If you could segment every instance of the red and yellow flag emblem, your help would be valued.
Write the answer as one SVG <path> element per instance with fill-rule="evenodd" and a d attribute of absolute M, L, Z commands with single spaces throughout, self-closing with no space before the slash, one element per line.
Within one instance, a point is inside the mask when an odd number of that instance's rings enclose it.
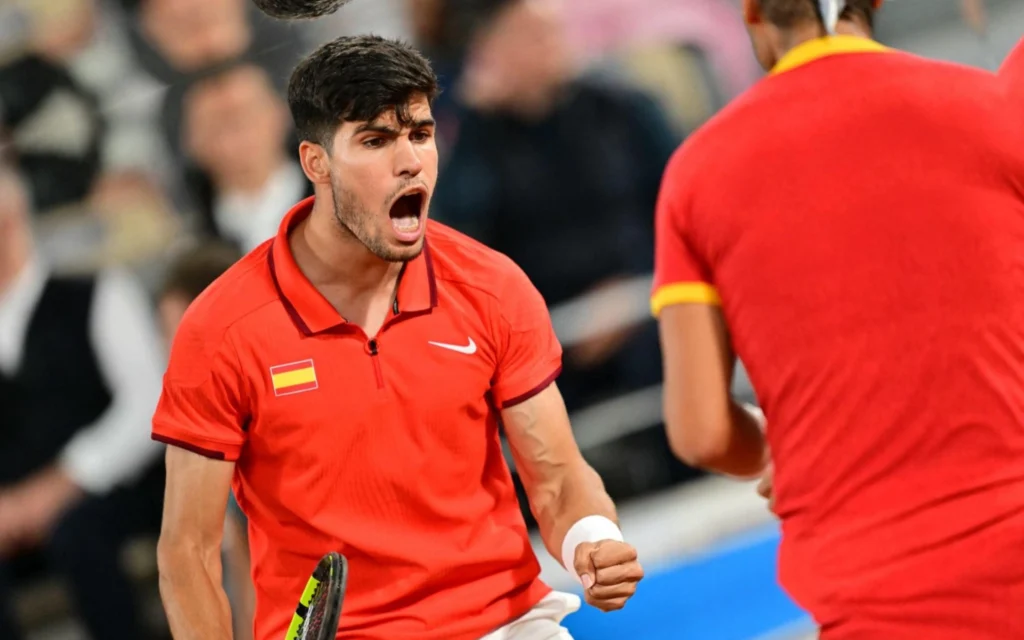
<path fill-rule="evenodd" d="M 280 396 L 318 389 L 318 383 L 312 358 L 301 361 L 270 367 L 271 378 L 275 395 Z"/>

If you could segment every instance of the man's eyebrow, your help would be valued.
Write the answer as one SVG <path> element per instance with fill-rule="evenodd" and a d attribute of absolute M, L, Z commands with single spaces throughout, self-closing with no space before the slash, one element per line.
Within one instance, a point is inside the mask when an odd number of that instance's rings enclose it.
<path fill-rule="evenodd" d="M 354 135 L 368 132 L 372 132 L 387 135 L 396 136 L 400 134 L 400 130 L 390 126 L 373 122 L 365 122 L 356 128 Z M 412 129 L 419 129 L 437 125 L 433 118 L 426 118 L 414 121 L 411 125 Z"/>
<path fill-rule="evenodd" d="M 399 131 L 386 125 L 370 122 L 365 122 L 357 127 L 355 131 L 356 135 L 366 132 L 372 132 L 390 135 L 397 135 Z"/>

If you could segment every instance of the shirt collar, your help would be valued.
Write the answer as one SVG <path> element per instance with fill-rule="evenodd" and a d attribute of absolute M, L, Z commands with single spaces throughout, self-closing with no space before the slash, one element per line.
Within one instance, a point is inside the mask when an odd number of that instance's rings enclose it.
<path fill-rule="evenodd" d="M 310 197 L 295 205 L 284 217 L 268 253 L 268 260 L 272 277 L 282 299 L 294 321 L 305 334 L 312 335 L 347 322 L 303 274 L 296 263 L 290 250 L 289 235 L 296 225 L 310 215 L 315 197 Z M 400 276 L 396 301 L 392 314 L 401 315 L 428 312 L 437 305 L 437 290 L 429 244 L 424 238 L 423 251 L 415 258 L 404 265 Z"/>
<path fill-rule="evenodd" d="M 771 71 L 773 75 L 785 72 L 826 57 L 840 54 L 889 52 L 890 49 L 873 40 L 851 35 L 834 35 L 815 39 L 804 42 L 791 49 L 776 64 Z"/>

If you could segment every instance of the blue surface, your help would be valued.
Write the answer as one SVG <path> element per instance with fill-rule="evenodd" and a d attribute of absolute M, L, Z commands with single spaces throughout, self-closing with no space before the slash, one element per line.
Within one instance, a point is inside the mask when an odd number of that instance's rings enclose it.
<path fill-rule="evenodd" d="M 622 611 L 605 614 L 587 605 L 563 622 L 577 640 L 629 639 L 634 640 L 751 640 L 798 623 L 807 617 L 779 587 L 776 580 L 777 530 L 773 528 L 726 542 L 703 555 L 649 574 L 641 583 L 636 595 Z"/>

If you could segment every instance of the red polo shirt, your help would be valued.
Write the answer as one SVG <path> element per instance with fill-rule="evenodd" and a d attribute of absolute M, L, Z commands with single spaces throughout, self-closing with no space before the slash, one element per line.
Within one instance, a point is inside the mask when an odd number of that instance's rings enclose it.
<path fill-rule="evenodd" d="M 396 306 L 378 335 L 370 338 L 358 327 L 346 323 L 299 270 L 289 250 L 288 232 L 311 211 L 312 198 L 296 206 L 283 221 L 278 236 L 251 252 L 210 287 L 189 309 L 175 338 L 163 393 L 153 423 L 153 438 L 215 458 L 237 461 L 233 489 L 248 518 L 256 601 L 255 639 L 274 640 L 283 637 L 307 576 L 323 553 L 336 549 L 350 559 L 350 579 L 338 637 L 386 640 L 474 640 L 526 612 L 550 590 L 542 582 L 498 438 L 498 410 L 526 400 L 551 384 L 559 372 L 561 353 L 543 300 L 520 269 L 507 258 L 438 223 L 429 222 L 423 254 L 408 263 L 399 283 Z"/>
<path fill-rule="evenodd" d="M 1024 136 L 1019 116 L 994 74 L 919 58 L 852 37 L 819 39 L 797 48 L 767 77 L 691 137 L 668 166 L 658 207 L 654 309 L 681 303 L 720 304 L 736 351 L 746 368 L 768 418 L 768 436 L 775 465 L 776 509 L 783 522 L 780 582 L 822 625 L 822 639 L 999 640 L 1024 637 Z"/>

